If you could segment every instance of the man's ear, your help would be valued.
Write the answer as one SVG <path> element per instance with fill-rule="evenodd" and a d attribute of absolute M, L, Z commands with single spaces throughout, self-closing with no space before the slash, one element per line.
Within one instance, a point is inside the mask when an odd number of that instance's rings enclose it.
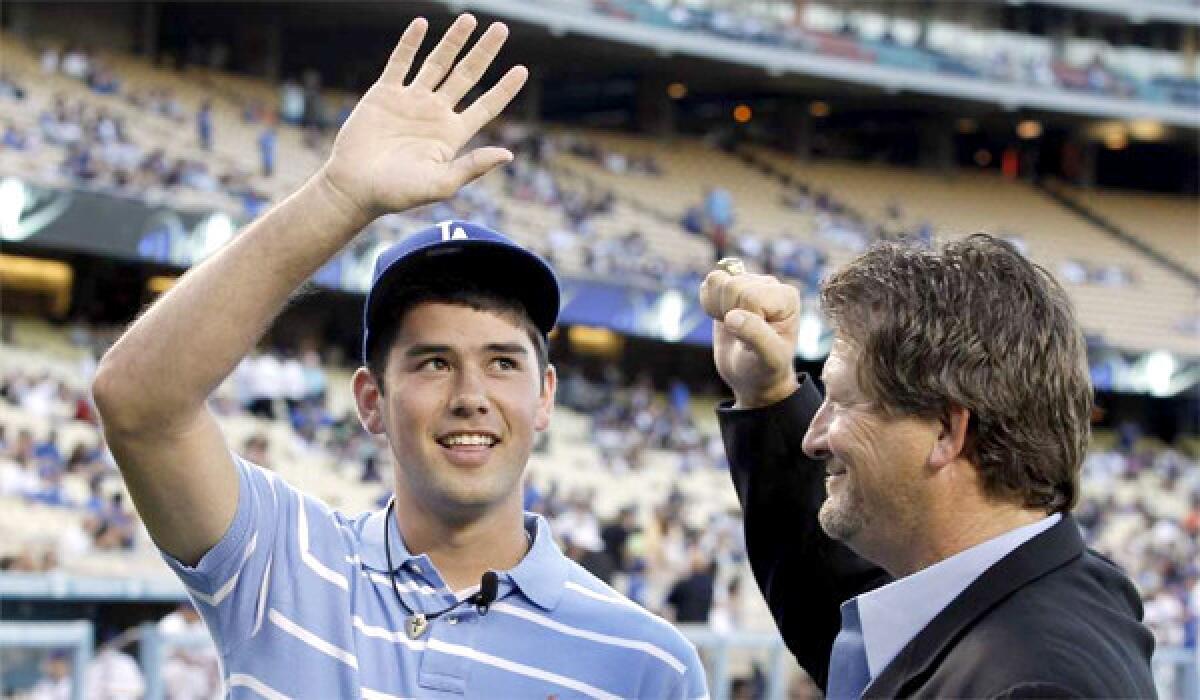
<path fill-rule="evenodd" d="M 541 395 L 535 419 L 535 429 L 539 432 L 546 430 L 549 426 L 554 403 L 557 384 L 557 376 L 555 367 L 548 363 L 541 382 Z"/>
<path fill-rule="evenodd" d="M 951 404 L 938 422 L 940 430 L 928 459 L 929 467 L 936 469 L 940 469 L 962 456 L 966 446 L 968 427 L 971 415 L 969 410 L 964 407 Z"/>
<path fill-rule="evenodd" d="M 354 373 L 352 383 L 358 416 L 364 429 L 373 434 L 383 434 L 385 430 L 385 423 L 383 413 L 384 404 L 382 388 L 367 367 L 359 367 Z"/>

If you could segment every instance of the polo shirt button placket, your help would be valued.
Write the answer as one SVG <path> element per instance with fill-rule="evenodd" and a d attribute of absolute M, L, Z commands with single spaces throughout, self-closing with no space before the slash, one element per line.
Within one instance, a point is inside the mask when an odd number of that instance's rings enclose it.
<path fill-rule="evenodd" d="M 465 694 L 471 661 L 466 657 L 438 651 L 428 645 L 422 654 L 418 675 L 418 683 L 421 687 Z M 431 621 L 422 638 L 428 642 L 440 642 L 453 646 L 474 649 L 478 647 L 480 625 L 476 624 L 480 618 L 472 607 L 469 611 L 458 611 Z"/>

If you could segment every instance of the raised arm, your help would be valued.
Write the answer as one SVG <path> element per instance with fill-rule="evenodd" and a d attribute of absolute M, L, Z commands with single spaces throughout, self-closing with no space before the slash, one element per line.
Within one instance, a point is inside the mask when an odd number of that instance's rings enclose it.
<path fill-rule="evenodd" d="M 329 160 L 305 185 L 188 273 L 132 325 L 101 361 L 92 388 L 105 433 L 134 501 L 153 538 L 163 550 L 185 563 L 194 564 L 223 536 L 237 508 L 238 484 L 231 458 L 215 420 L 206 408 L 206 398 L 254 345 L 293 292 L 377 216 L 426 204 L 453 195 L 459 188 L 513 158 L 506 149 L 486 147 L 458 155 L 467 142 L 514 98 L 528 76 L 525 67 L 514 67 L 468 108 L 456 113 L 455 106 L 479 80 L 507 38 L 507 27 L 493 23 L 461 61 L 455 62 L 477 24 L 472 16 L 459 16 L 408 84 L 404 84 L 427 29 L 427 21 L 418 17 L 406 29 L 379 79 L 366 93 L 338 135 Z"/>
<path fill-rule="evenodd" d="M 819 686 L 825 688 L 832 644 L 840 626 L 839 606 L 844 600 L 887 581 L 885 573 L 824 533 L 816 516 L 825 498 L 824 463 L 804 455 L 802 440 L 823 399 L 809 378 L 799 381 L 792 365 L 801 304 L 796 288 L 764 275 L 733 275 L 714 270 L 701 286 L 701 302 L 714 321 L 714 354 L 719 373 L 735 394 L 735 405 L 717 410 L 736 493 L 743 508 L 747 549 L 753 574 L 788 648 Z"/>

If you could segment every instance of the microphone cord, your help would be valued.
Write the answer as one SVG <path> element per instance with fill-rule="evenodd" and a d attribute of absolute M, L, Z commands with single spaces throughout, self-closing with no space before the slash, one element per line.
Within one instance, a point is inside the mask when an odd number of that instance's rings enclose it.
<path fill-rule="evenodd" d="M 487 614 L 490 604 L 495 601 L 497 594 L 498 578 L 495 572 L 487 571 L 483 574 L 479 591 L 442 610 L 427 614 L 415 611 L 403 601 L 400 593 L 392 557 L 390 543 L 390 532 L 395 500 L 394 496 L 389 502 L 385 512 L 384 533 L 384 544 L 389 576 L 392 588 L 397 600 L 404 609 L 412 613 L 405 624 L 409 638 L 415 639 L 423 634 L 430 621 L 456 609 L 466 603 L 473 603 L 481 616 Z M 526 539 L 532 544 L 532 539 L 526 531 Z"/>

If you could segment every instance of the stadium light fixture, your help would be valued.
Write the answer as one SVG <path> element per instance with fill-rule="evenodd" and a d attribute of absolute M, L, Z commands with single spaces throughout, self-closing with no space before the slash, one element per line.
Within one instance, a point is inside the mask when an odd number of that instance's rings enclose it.
<path fill-rule="evenodd" d="M 688 88 L 683 82 L 672 82 L 667 87 L 666 91 L 669 98 L 675 100 L 683 99 L 688 93 Z"/>
<path fill-rule="evenodd" d="M 831 112 L 831 108 L 829 104 L 823 101 L 818 100 L 813 102 L 809 105 L 809 112 L 814 117 L 820 118 L 827 117 Z"/>
<path fill-rule="evenodd" d="M 669 289 L 660 296 L 657 312 L 660 333 L 663 339 L 669 342 L 676 342 L 684 336 L 683 319 L 686 308 L 686 303 L 681 293 L 674 289 Z"/>
<path fill-rule="evenodd" d="M 753 111 L 747 104 L 738 104 L 733 111 L 733 119 L 740 124 L 748 123 L 753 118 Z"/>
<path fill-rule="evenodd" d="M 198 229 L 198 253 L 196 257 L 197 262 L 207 257 L 233 238 L 235 231 L 235 227 L 231 218 L 223 212 L 218 212 L 211 215 L 201 223 Z"/>
<path fill-rule="evenodd" d="M 1163 124 L 1159 121 L 1148 119 L 1138 119 L 1130 122 L 1128 130 L 1131 135 L 1138 140 L 1143 141 L 1161 141 L 1165 136 L 1166 130 Z"/>
<path fill-rule="evenodd" d="M 1106 134 L 1104 138 L 1104 142 L 1106 147 L 1111 150 L 1122 150 L 1128 146 L 1128 137 L 1123 131 L 1113 130 Z"/>
<path fill-rule="evenodd" d="M 1172 379 L 1176 369 L 1176 361 L 1171 353 L 1164 351 L 1155 351 L 1146 356 L 1144 362 L 1144 377 L 1150 393 L 1156 396 L 1170 396 L 1172 387 Z"/>
<path fill-rule="evenodd" d="M 567 338 L 573 351 L 580 354 L 603 357 L 614 358 L 620 355 L 624 346 L 624 338 L 610 330 L 606 328 L 590 326 L 577 326 L 568 327 Z"/>
<path fill-rule="evenodd" d="M 71 294 L 74 272 L 72 267 L 64 262 L 6 254 L 0 254 L 0 287 L 13 291 L 18 290 L 35 293 L 49 297 L 52 315 L 57 318 L 64 317 L 70 306 Z"/>
<path fill-rule="evenodd" d="M 20 179 L 9 177 L 0 181 L 0 239 L 12 241 L 19 240 L 20 219 L 28 202 L 29 194 L 25 185 Z"/>
<path fill-rule="evenodd" d="M 1017 135 L 1024 140 L 1031 140 L 1039 138 L 1042 134 L 1043 129 L 1041 123 L 1035 120 L 1024 120 L 1019 122 L 1016 128 Z"/>
<path fill-rule="evenodd" d="M 174 276 L 156 275 L 147 280 L 145 289 L 155 295 L 161 295 L 170 289 L 178 281 L 178 277 Z"/>
<path fill-rule="evenodd" d="M 799 320 L 797 340 L 797 352 L 803 359 L 814 360 L 818 359 L 822 356 L 821 339 L 823 324 L 818 315 L 810 308 L 804 312 Z"/>

